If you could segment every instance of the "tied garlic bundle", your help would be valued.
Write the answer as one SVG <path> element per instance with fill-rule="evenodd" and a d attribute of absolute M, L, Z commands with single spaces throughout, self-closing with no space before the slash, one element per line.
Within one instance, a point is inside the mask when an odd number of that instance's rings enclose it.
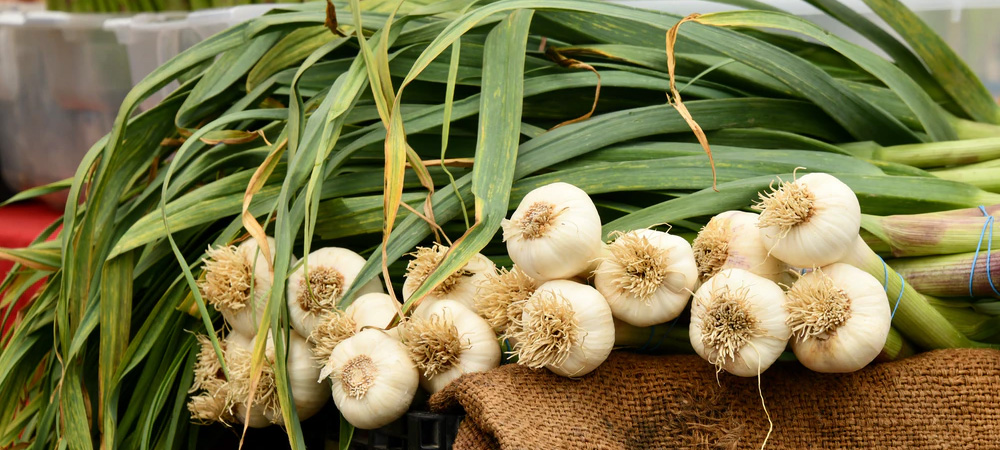
<path fill-rule="evenodd" d="M 537 290 L 539 283 L 525 273 L 515 264 L 510 270 L 502 269 L 496 274 L 488 275 L 479 286 L 476 297 L 476 307 L 479 313 L 493 329 L 498 334 L 507 337 L 514 332 L 514 324 L 520 320 L 524 303 Z"/>
<path fill-rule="evenodd" d="M 329 378 L 332 382 L 332 396 L 339 411 L 355 428 L 372 429 L 386 425 L 405 414 L 413 399 L 418 386 L 418 372 L 405 347 L 398 341 L 388 336 L 383 330 L 365 329 L 337 345 L 319 376 L 323 379 Z"/>
<path fill-rule="evenodd" d="M 614 344 L 615 328 L 610 308 L 605 298 L 595 288 L 568 280 L 554 280 L 542 284 L 524 304 L 521 318 L 516 324 L 512 339 L 515 343 L 514 350 L 518 357 L 518 363 L 533 368 L 544 367 L 559 375 L 570 377 L 583 376 L 597 368 L 608 356 Z"/>
<path fill-rule="evenodd" d="M 891 314 L 886 294 L 879 281 L 869 274 L 848 264 L 836 263 L 813 271 L 802 276 L 787 292 L 789 315 L 787 321 L 792 333 L 792 348 L 798 360 L 805 366 L 817 372 L 836 373 L 852 372 L 862 368 L 875 359 L 882 350 L 890 329 Z"/>
<path fill-rule="evenodd" d="M 470 309 L 475 310 L 475 297 L 477 286 L 487 276 L 496 272 L 495 264 L 488 258 L 478 252 L 463 268 L 452 274 L 425 296 L 422 302 L 426 303 L 445 298 L 458 301 Z M 408 263 L 403 288 L 404 300 L 409 298 L 438 266 L 448 252 L 449 248 L 435 243 L 432 247 L 418 247 L 413 259 Z"/>
<path fill-rule="evenodd" d="M 787 266 L 773 256 L 768 255 L 768 251 L 763 242 L 758 227 L 758 214 L 739 211 L 725 211 L 713 217 L 702 229 L 694 240 L 692 246 L 699 273 L 699 280 L 704 282 L 724 269 L 731 268 L 742 269 L 776 282 L 786 281 Z"/>
<path fill-rule="evenodd" d="M 570 184 L 557 182 L 534 189 L 527 194 L 509 219 L 502 222 L 503 236 L 510 257 L 516 265 L 530 277 L 540 281 L 569 278 L 586 271 L 596 258 L 600 256 L 601 244 L 601 221 L 596 207 L 586 192 Z"/>
<path fill-rule="evenodd" d="M 314 346 L 313 353 L 320 366 L 326 365 L 331 353 L 338 344 L 366 328 L 374 328 L 386 331 L 399 312 L 399 304 L 386 293 L 369 293 L 359 297 L 343 311 L 336 310 L 328 311 L 320 318 L 309 337 Z"/>
<path fill-rule="evenodd" d="M 255 334 L 273 278 L 272 269 L 275 241 L 269 236 L 267 240 L 271 253 L 272 261 L 267 261 L 254 238 L 249 238 L 238 246 L 224 246 L 209 248 L 204 266 L 205 277 L 197 283 L 205 300 L 221 313 L 233 330 L 250 338 Z"/>
<path fill-rule="evenodd" d="M 407 322 L 399 327 L 400 338 L 421 373 L 420 386 L 432 393 L 438 392 L 453 380 L 466 373 L 485 371 L 499 366 L 501 354 L 499 345 L 491 327 L 486 321 L 460 303 L 452 300 L 443 299 L 419 307 Z"/>
<path fill-rule="evenodd" d="M 620 235 L 608 248 L 610 255 L 602 260 L 595 274 L 594 286 L 607 299 L 614 317 L 636 326 L 648 326 L 666 322 L 675 318 L 683 311 L 697 282 L 697 270 L 691 246 L 683 238 L 654 230 L 644 229 L 631 231 Z"/>
<path fill-rule="evenodd" d="M 320 248 L 309 254 L 304 263 L 289 275 L 287 286 L 287 298 L 290 322 L 294 330 L 303 336 L 309 336 L 323 314 L 334 309 L 346 291 L 353 283 L 366 261 L 362 256 L 348 249 L 335 247 Z M 358 290 L 358 295 L 384 292 L 377 276 Z"/>
<path fill-rule="evenodd" d="M 823 173 L 812 173 L 782 184 L 780 188 L 768 194 L 760 194 L 761 201 L 754 207 L 761 211 L 758 221 L 761 239 L 771 255 L 790 265 L 807 268 L 824 266 L 839 261 L 851 250 L 860 230 L 861 217 L 859 201 L 853 191 L 845 184 L 833 176 Z"/>
<path fill-rule="evenodd" d="M 767 279 L 741 269 L 725 269 L 707 281 L 696 291 L 692 302 L 689 332 L 691 344 L 697 354 L 717 367 L 734 375 L 746 377 L 758 375 L 769 367 L 780 355 L 785 348 L 790 335 L 790 329 L 786 322 L 788 317 L 785 294 L 777 284 Z"/>

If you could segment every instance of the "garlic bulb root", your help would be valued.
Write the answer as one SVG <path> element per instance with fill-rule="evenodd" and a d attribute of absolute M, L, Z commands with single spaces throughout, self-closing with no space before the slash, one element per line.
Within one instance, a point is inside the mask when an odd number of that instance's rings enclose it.
<path fill-rule="evenodd" d="M 539 286 L 538 282 L 523 272 L 518 266 L 514 265 L 510 271 L 502 267 L 497 274 L 489 274 L 478 286 L 475 303 L 480 315 L 487 321 L 496 333 L 502 334 L 507 331 L 520 319 L 524 302 L 532 295 Z"/>
<path fill-rule="evenodd" d="M 450 275 L 424 297 L 423 301 L 427 302 L 445 298 L 451 299 L 460 302 L 470 309 L 475 310 L 475 298 L 477 286 L 490 274 L 495 273 L 496 269 L 495 264 L 482 254 L 476 254 L 459 270 Z M 410 254 L 414 258 L 408 263 L 403 288 L 404 299 L 408 299 L 438 267 L 450 248 L 436 243 L 429 247 L 418 247 L 416 251 Z"/>
<path fill-rule="evenodd" d="M 754 317 L 746 300 L 748 290 L 744 288 L 732 290 L 728 287 L 724 287 L 719 291 L 715 292 L 713 301 L 701 314 L 705 332 L 701 338 L 704 346 L 714 349 L 711 362 L 718 367 L 725 365 L 727 361 L 735 361 L 737 352 L 742 348 L 753 338 L 765 335 L 758 320 Z"/>
<path fill-rule="evenodd" d="M 355 334 L 357 328 L 357 324 L 351 316 L 342 311 L 334 310 L 325 313 L 321 316 L 308 339 L 313 343 L 313 352 L 314 358 L 319 367 L 325 366 L 331 354 L 336 346 L 344 340 Z"/>
<path fill-rule="evenodd" d="M 566 298 L 555 292 L 549 291 L 538 292 L 523 306 L 521 319 L 516 322 L 517 326 L 512 336 L 516 340 L 515 351 L 518 356 L 518 363 L 531 368 L 539 368 L 561 364 L 567 360 L 573 347 L 581 341 L 583 333 L 579 326 L 571 304 Z"/>
<path fill-rule="evenodd" d="M 729 257 L 729 245 L 733 238 L 733 233 L 726 220 L 716 214 L 702 229 L 692 243 L 692 248 L 697 263 L 700 281 L 704 281 L 715 275 L 723 269 Z"/>
<path fill-rule="evenodd" d="M 411 317 L 400 329 L 400 339 L 408 349 L 412 358 L 424 377 L 430 379 L 454 366 L 458 365 L 462 352 L 470 347 L 469 343 L 461 341 L 458 330 L 450 317 L 433 314 L 429 318 Z"/>
<path fill-rule="evenodd" d="M 602 264 L 605 268 L 598 270 L 607 273 L 611 273 L 618 276 L 612 278 L 612 283 L 617 286 L 619 290 L 629 294 L 647 305 L 651 302 L 653 293 L 658 290 L 669 274 L 678 272 L 670 270 L 669 249 L 653 245 L 646 235 L 636 232 L 619 233 L 617 239 L 608 247 L 613 257 L 605 260 L 613 264 Z M 670 286 L 672 290 L 679 291 L 683 289 L 683 285 L 678 286 Z"/>
<path fill-rule="evenodd" d="M 227 345 L 225 359 L 230 375 L 226 400 L 231 412 L 239 420 L 243 421 L 243 416 L 233 409 L 237 405 L 244 405 L 253 393 L 253 404 L 264 416 L 273 415 L 280 416 L 280 406 L 276 386 L 276 376 L 271 365 L 265 362 L 261 367 L 261 372 L 255 388 L 251 392 L 252 376 L 252 347 L 244 347 L 240 345 Z"/>
<path fill-rule="evenodd" d="M 809 281 L 801 283 L 795 283 L 787 292 L 789 316 L 787 322 L 791 328 L 793 336 L 798 340 L 828 336 L 851 317 L 851 300 L 846 293 L 835 285 L 832 279 L 819 268 L 812 271 L 806 275 Z"/>
<path fill-rule="evenodd" d="M 254 336 L 257 326 L 265 302 L 265 298 L 271 287 L 273 275 L 271 266 L 273 262 L 265 259 L 255 239 L 249 238 L 238 246 L 223 246 L 209 249 L 204 264 L 205 277 L 198 282 L 199 289 L 208 303 L 221 312 L 226 322 L 233 330 L 246 336 Z M 273 249 L 275 244 L 273 238 L 267 237 L 269 245 Z"/>
<path fill-rule="evenodd" d="M 775 226 L 780 232 L 778 239 L 784 238 L 793 227 L 809 220 L 814 213 L 813 208 L 816 198 L 812 191 L 805 185 L 791 182 L 783 182 L 779 189 L 774 189 L 769 193 L 759 193 L 760 200 L 754 207 L 761 211 L 758 221 L 760 228 Z"/>
<path fill-rule="evenodd" d="M 189 392 L 205 391 L 190 398 L 187 407 L 193 419 L 198 423 L 207 424 L 213 422 L 229 423 L 235 419 L 229 414 L 226 398 L 228 394 L 228 387 L 219 360 L 207 335 L 199 334 L 196 338 L 200 347 L 197 359 L 194 366 L 194 374 L 192 386 Z M 225 341 L 220 342 L 224 349 Z"/>
<path fill-rule="evenodd" d="M 724 269 L 731 268 L 743 269 L 776 282 L 792 284 L 787 273 L 787 266 L 776 258 L 770 255 L 760 235 L 758 224 L 758 214 L 733 210 L 720 213 L 713 217 L 702 229 L 692 243 L 692 247 L 698 267 L 699 281 L 705 281 Z"/>

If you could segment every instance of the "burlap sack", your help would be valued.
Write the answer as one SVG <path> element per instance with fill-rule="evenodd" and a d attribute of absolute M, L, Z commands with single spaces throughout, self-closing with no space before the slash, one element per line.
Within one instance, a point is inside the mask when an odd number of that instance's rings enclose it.
<path fill-rule="evenodd" d="M 532 370 L 511 364 L 489 372 L 465 375 L 431 398 L 431 408 L 440 411 L 462 407 L 466 412 L 455 445 L 455 449 L 525 449 L 760 448 L 769 426 L 757 392 L 757 378 L 740 378 L 721 373 L 717 381 L 714 368 L 695 356 L 647 356 L 615 351 L 607 361 L 593 373 L 578 380 L 564 379 L 545 370 Z M 897 362 L 875 364 L 853 374 L 828 375 L 811 372 L 797 363 L 778 363 L 760 377 L 764 398 L 775 426 L 766 446 L 771 449 L 851 448 L 1000 449 L 1000 352 L 992 350 L 951 350 L 929 352 Z"/>

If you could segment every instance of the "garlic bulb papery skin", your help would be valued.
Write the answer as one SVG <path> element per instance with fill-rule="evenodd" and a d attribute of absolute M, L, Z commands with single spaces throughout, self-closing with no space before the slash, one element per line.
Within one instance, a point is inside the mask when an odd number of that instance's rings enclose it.
<path fill-rule="evenodd" d="M 558 182 L 536 188 L 527 194 L 509 219 L 502 222 L 503 236 L 510 258 L 529 276 L 540 281 L 570 278 L 585 271 L 599 256 L 602 243 L 601 221 L 595 205 L 586 192 L 568 183 Z"/>
<path fill-rule="evenodd" d="M 697 269 L 692 248 L 684 238 L 655 230 L 641 229 L 621 234 L 608 247 L 610 255 L 602 261 L 594 276 L 594 287 L 606 298 L 614 317 L 636 326 L 648 326 L 666 322 L 679 316 L 684 309 L 697 282 Z"/>
<path fill-rule="evenodd" d="M 877 279 L 866 272 L 848 264 L 836 263 L 807 273 L 794 283 L 787 293 L 789 316 L 787 321 L 792 331 L 792 348 L 798 360 L 806 367 L 817 372 L 840 373 L 857 371 L 875 359 L 882 350 L 889 332 L 891 321 L 891 311 L 885 290 Z"/>
<path fill-rule="evenodd" d="M 700 281 L 705 281 L 724 269 L 731 268 L 743 269 L 776 282 L 791 282 L 787 275 L 788 266 L 776 258 L 768 255 L 768 251 L 762 240 L 758 226 L 758 214 L 734 210 L 720 213 L 713 217 L 698 234 L 692 244 Z"/>
<path fill-rule="evenodd" d="M 790 329 L 787 323 L 786 296 L 776 283 L 742 269 L 725 269 L 707 281 L 695 292 L 692 303 L 689 331 L 690 342 L 697 354 L 714 365 L 734 375 L 746 377 L 758 375 L 769 367 L 785 349 L 790 335 Z"/>
<path fill-rule="evenodd" d="M 420 386 L 432 394 L 441 390 L 449 383 L 463 374 L 485 371 L 499 366 L 501 355 L 500 347 L 492 328 L 485 320 L 459 302 L 444 299 L 419 307 L 408 321 L 400 327 L 400 339 L 409 351 L 420 373 Z"/>
<path fill-rule="evenodd" d="M 332 382 L 332 395 L 337 407 L 346 419 L 357 428 L 372 429 L 386 425 L 405 414 L 413 399 L 418 386 L 418 372 L 406 348 L 397 340 L 390 337 L 383 331 L 367 328 L 340 343 L 333 351 L 327 365 L 320 374 L 322 378 L 330 378 Z"/>
<path fill-rule="evenodd" d="M 501 268 L 498 273 L 489 275 L 479 284 L 475 300 L 478 313 L 482 316 L 498 335 L 511 334 L 514 330 L 510 328 L 520 319 L 524 303 L 537 289 L 541 283 L 525 274 L 516 264 L 509 270 Z"/>
<path fill-rule="evenodd" d="M 309 336 L 322 314 L 335 308 L 345 292 L 353 283 L 366 261 L 362 256 L 348 249 L 336 247 L 325 247 L 310 253 L 302 265 L 290 274 L 287 283 L 287 298 L 290 322 L 295 331 L 304 336 Z M 357 290 L 359 295 L 384 292 L 380 279 L 375 277 Z"/>
<path fill-rule="evenodd" d="M 310 347 L 306 340 L 295 333 L 289 333 L 290 338 L 288 342 L 287 371 L 293 400 L 299 420 L 305 420 L 319 412 L 330 399 L 331 389 L 329 384 L 319 380 L 320 369 L 314 362 Z M 272 423 L 283 424 L 283 418 L 280 410 L 276 411 L 266 410 L 263 415 Z M 273 341 L 269 335 L 266 350 L 270 364 L 274 364 L 274 350 Z M 274 394 L 277 395 L 277 387 Z"/>
<path fill-rule="evenodd" d="M 496 272 L 496 265 L 484 255 L 476 253 L 466 264 L 462 269 L 452 274 L 424 297 L 421 302 L 426 303 L 445 298 L 460 302 L 470 309 L 475 310 L 475 295 L 478 284 L 484 280 L 486 276 Z M 445 256 L 449 248 L 435 243 L 432 247 L 418 247 L 413 259 L 408 263 L 404 283 L 402 288 L 404 300 L 409 298 L 438 266 Z"/>
<path fill-rule="evenodd" d="M 224 246 L 209 248 L 204 266 L 206 275 L 197 283 L 205 300 L 221 313 L 226 321 L 234 331 L 249 337 L 255 335 L 273 280 L 272 261 L 267 261 L 254 238 L 249 238 L 238 246 Z M 273 258 L 275 247 L 275 240 L 268 236 L 267 241 Z"/>
<path fill-rule="evenodd" d="M 325 366 L 333 350 L 339 343 L 366 328 L 372 328 L 386 330 L 399 313 L 401 306 L 386 293 L 370 293 L 360 296 L 343 311 L 335 310 L 326 312 L 320 317 L 309 338 L 314 345 L 312 350 L 315 358 L 319 363 L 319 367 Z"/>
<path fill-rule="evenodd" d="M 544 367 L 561 376 L 580 377 L 594 370 L 607 358 L 614 344 L 615 330 L 611 309 L 604 297 L 594 287 L 566 280 L 554 280 L 543 283 L 524 305 L 521 318 L 512 337 L 515 344 L 514 350 L 518 357 L 518 363 L 533 368 Z"/>
<path fill-rule="evenodd" d="M 794 182 L 784 182 L 779 189 L 767 194 L 760 194 L 761 201 L 754 206 L 761 211 L 758 221 L 759 232 L 764 245 L 771 255 L 790 265 L 805 268 L 819 267 L 839 261 L 851 248 L 860 230 L 861 215 L 859 202 L 854 192 L 845 184 L 831 175 L 823 173 L 812 173 L 797 178 Z"/>

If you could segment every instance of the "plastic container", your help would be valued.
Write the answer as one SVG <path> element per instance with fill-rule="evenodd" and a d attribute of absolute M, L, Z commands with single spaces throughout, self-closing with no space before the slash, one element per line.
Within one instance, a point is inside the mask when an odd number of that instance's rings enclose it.
<path fill-rule="evenodd" d="M 384 427 L 374 430 L 355 430 L 350 446 L 350 450 L 451 450 L 456 436 L 459 424 L 465 415 L 460 414 L 439 414 L 427 412 L 409 412 L 406 416 Z"/>
<path fill-rule="evenodd" d="M 914 11 L 950 45 L 995 96 L 1000 96 L 1000 28 L 995 25 L 1000 22 L 1000 0 L 901 0 L 904 4 Z M 767 0 L 766 3 L 810 20 L 835 34 L 884 55 L 881 51 L 877 49 L 848 27 L 824 15 L 821 11 L 801 0 Z M 706 13 L 737 9 L 733 6 L 705 1 L 671 0 L 609 0 L 613 2 L 641 8 L 660 10 L 683 15 L 695 12 Z M 844 3 L 897 36 L 862 0 L 840 0 Z"/>
<path fill-rule="evenodd" d="M 260 4 L 218 9 L 203 10 L 190 13 L 183 12 L 138 14 L 134 16 L 107 20 L 104 24 L 104 28 L 113 32 L 119 43 L 125 46 L 127 50 L 132 85 L 137 84 L 151 72 L 185 50 L 214 34 L 234 25 L 261 15 L 280 5 L 272 4 Z M 148 110 L 157 104 L 180 85 L 175 80 L 149 97 L 139 106 L 143 110 Z"/>
<path fill-rule="evenodd" d="M 16 190 L 22 190 L 73 176 L 81 159 L 90 146 L 109 131 L 119 106 L 130 88 L 127 55 L 112 33 L 103 30 L 103 22 L 111 16 L 42 12 L 29 13 L 5 13 L 0 20 L 0 50 L 3 75 L 0 82 L 0 173 L 8 186 Z M 57 208 L 65 202 L 65 196 L 53 195 L 45 200 Z"/>

